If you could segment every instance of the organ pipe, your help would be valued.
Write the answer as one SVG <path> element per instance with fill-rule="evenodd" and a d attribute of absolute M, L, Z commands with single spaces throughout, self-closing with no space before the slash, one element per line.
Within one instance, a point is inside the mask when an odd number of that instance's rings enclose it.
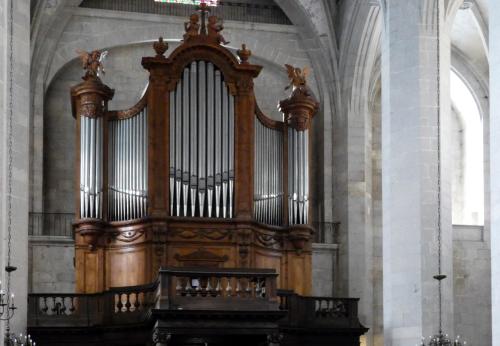
<path fill-rule="evenodd" d="M 103 167 L 102 147 L 103 143 L 103 121 L 102 117 L 97 118 L 93 118 L 82 116 L 80 119 L 80 127 L 81 131 L 80 138 L 80 212 L 81 218 L 102 218 Z"/>
<path fill-rule="evenodd" d="M 283 157 L 282 153 L 283 147 L 283 131 L 266 127 L 256 116 L 255 118 L 255 150 L 254 181 L 254 218 L 259 222 L 272 225 L 282 225 L 283 219 Z"/>
<path fill-rule="evenodd" d="M 212 63 L 203 61 L 195 61 L 185 68 L 175 90 L 170 94 L 170 156 L 170 207 L 171 215 L 181 217 L 205 217 L 228 218 L 233 217 L 234 182 L 234 99 L 224 81 L 222 73 Z"/>
<path fill-rule="evenodd" d="M 147 210 L 147 138 L 147 108 L 145 108 L 132 118 L 113 120 L 109 121 L 109 143 L 108 182 L 109 186 L 108 191 L 108 212 L 110 221 L 122 221 L 141 218 L 146 216 Z"/>
<path fill-rule="evenodd" d="M 288 154 L 289 152 L 288 169 L 289 174 L 288 183 L 289 220 L 289 224 L 308 224 L 309 195 L 309 174 L 308 170 L 309 154 L 309 148 L 308 144 L 309 138 L 309 130 L 299 131 L 293 128 L 288 128 Z"/>

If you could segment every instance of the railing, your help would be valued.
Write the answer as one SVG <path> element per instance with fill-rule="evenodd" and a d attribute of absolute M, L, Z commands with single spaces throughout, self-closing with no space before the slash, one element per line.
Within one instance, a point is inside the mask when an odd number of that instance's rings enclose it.
<path fill-rule="evenodd" d="M 305 297 L 295 294 L 291 291 L 276 290 L 276 273 L 272 270 L 232 269 L 174 268 L 161 269 L 158 282 L 148 285 L 123 288 L 114 288 L 101 294 L 29 294 L 28 327 L 67 327 L 122 326 L 150 321 L 158 311 L 161 314 L 172 312 L 176 314 L 197 311 L 231 314 L 235 312 L 271 313 L 283 328 L 295 328 L 332 329 L 336 328 L 365 329 L 358 320 L 357 311 L 358 299 L 317 297 Z"/>
<path fill-rule="evenodd" d="M 160 271 L 159 280 L 155 283 L 148 285 L 111 289 L 101 294 L 30 294 L 28 298 L 28 327 L 69 327 L 112 326 L 134 324 L 146 321 L 150 318 L 154 309 L 165 311 L 193 310 L 214 311 L 279 311 L 276 293 L 276 274 L 274 270 L 228 269 L 218 269 L 214 273 L 213 269 L 166 268 Z"/>
<path fill-rule="evenodd" d="M 227 20 L 287 25 L 291 25 L 290 21 L 283 11 L 276 5 L 272 5 L 249 3 L 234 1 L 220 1 L 218 6 L 211 9 L 211 13 Z M 157 14 L 175 16 L 188 17 L 197 10 L 195 5 L 158 3 L 151 0 L 89 0 L 85 0 L 81 3 L 80 7 L 120 11 Z"/>
<path fill-rule="evenodd" d="M 99 325 L 122 325 L 139 323 L 148 319 L 152 308 L 156 303 L 156 295 L 158 283 L 148 285 L 122 288 L 114 288 L 102 294 L 30 294 L 28 298 L 28 320 L 29 327 L 49 327 L 60 326 L 87 327 Z"/>
<path fill-rule="evenodd" d="M 50 236 L 73 237 L 73 230 L 72 226 L 74 219 L 74 213 L 29 213 L 29 236 Z"/>
<path fill-rule="evenodd" d="M 276 293 L 276 279 L 277 275 L 274 270 L 230 269 L 211 269 L 195 268 L 167 268 L 160 271 L 161 284 L 160 303 L 161 309 L 188 310 L 252 310 L 278 310 L 278 305 Z"/>
<path fill-rule="evenodd" d="M 312 328 L 364 328 L 360 323 L 358 317 L 358 303 L 359 299 L 351 298 L 310 297 L 305 297 L 295 294 L 291 291 L 279 290 L 278 294 L 280 305 L 280 309 L 288 311 L 287 317 L 281 323 L 289 327 Z"/>

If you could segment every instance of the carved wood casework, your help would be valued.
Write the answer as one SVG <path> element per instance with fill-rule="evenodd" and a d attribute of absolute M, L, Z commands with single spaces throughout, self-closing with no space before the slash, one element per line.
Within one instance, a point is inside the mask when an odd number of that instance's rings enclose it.
<path fill-rule="evenodd" d="M 223 46 L 227 42 L 221 34 L 222 27 L 217 18 L 210 17 L 206 23 L 206 12 L 202 11 L 202 24 L 198 15 L 193 15 L 187 24 L 183 43 L 167 57 L 168 44 L 161 38 L 154 44 L 155 56 L 142 58 L 142 66 L 150 72 L 149 83 L 145 96 L 133 108 L 122 111 L 109 111 L 107 105 L 115 93 L 99 79 L 96 66 L 71 92 L 73 114 L 77 122 L 75 182 L 76 214 L 77 220 L 74 225 L 76 244 L 76 286 L 79 293 L 102 292 L 112 287 L 134 286 L 154 282 L 160 267 L 248 268 L 275 269 L 278 274 L 278 286 L 304 295 L 311 294 L 311 244 L 313 231 L 309 219 L 309 135 L 311 120 L 318 108 L 318 104 L 304 84 L 295 86 L 289 98 L 279 103 L 286 122 L 272 121 L 256 107 L 253 79 L 258 76 L 263 67 L 249 63 L 251 53 L 244 44 L 236 56 Z"/>

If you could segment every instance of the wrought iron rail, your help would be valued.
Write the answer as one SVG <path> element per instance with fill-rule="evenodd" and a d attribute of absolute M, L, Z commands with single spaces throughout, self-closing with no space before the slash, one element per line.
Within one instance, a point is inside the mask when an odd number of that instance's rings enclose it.
<path fill-rule="evenodd" d="M 218 6 L 211 9 L 211 13 L 227 20 L 262 23 L 288 25 L 292 24 L 284 12 L 277 5 L 252 3 L 233 1 L 220 1 Z M 192 5 L 169 3 L 161 3 L 150 0 L 122 0 L 118 1 L 104 0 L 84 0 L 79 7 L 131 12 L 146 13 L 155 14 L 188 17 L 196 10 L 196 6 Z"/>

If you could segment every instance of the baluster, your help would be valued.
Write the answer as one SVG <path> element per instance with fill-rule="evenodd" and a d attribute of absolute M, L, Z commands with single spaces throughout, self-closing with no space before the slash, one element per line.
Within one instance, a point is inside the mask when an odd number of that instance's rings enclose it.
<path fill-rule="evenodd" d="M 181 295 L 182 293 L 183 288 L 181 280 L 181 278 L 177 277 L 176 280 L 177 278 L 177 282 L 176 289 L 175 287 L 176 293 L 177 295 Z"/>
<path fill-rule="evenodd" d="M 231 296 L 232 294 L 231 279 L 229 276 L 227 279 L 226 296 Z"/>
<path fill-rule="evenodd" d="M 47 301 L 47 297 L 43 297 L 43 308 L 40 310 L 45 314 L 47 314 L 49 308 L 48 307 Z"/>
<path fill-rule="evenodd" d="M 58 314 L 57 311 L 57 304 L 56 304 L 57 302 L 56 301 L 57 297 L 53 296 L 52 299 L 53 303 L 53 307 L 52 307 L 51 311 L 57 315 Z"/>
<path fill-rule="evenodd" d="M 131 293 L 125 293 L 126 297 L 125 312 L 129 312 L 131 311 L 130 309 L 132 305 L 130 299 Z"/>
<path fill-rule="evenodd" d="M 141 305 L 140 301 L 139 297 L 140 299 L 140 295 L 141 293 L 139 292 L 135 292 L 135 296 L 134 309 L 135 311 L 139 310 L 139 308 Z"/>
<path fill-rule="evenodd" d="M 213 295 L 213 287 L 211 286 L 211 282 L 212 278 L 210 277 L 207 278 L 207 283 L 206 290 L 207 294 L 212 295 Z"/>
<path fill-rule="evenodd" d="M 191 278 L 187 277 L 189 278 L 185 278 L 187 279 L 186 287 L 185 289 L 187 294 L 189 294 L 193 289 L 192 285 L 191 284 Z"/>
<path fill-rule="evenodd" d="M 115 311 L 116 313 L 121 312 L 123 307 L 122 298 L 122 294 L 116 294 L 115 297 L 115 302 L 117 299 L 116 308 L 115 306 Z"/>
<path fill-rule="evenodd" d="M 61 297 L 62 305 L 61 309 L 60 310 L 61 314 L 65 314 L 66 310 L 67 310 L 66 305 L 66 297 Z"/>
<path fill-rule="evenodd" d="M 261 284 L 260 284 L 261 282 L 259 278 L 256 279 L 255 292 L 257 297 L 261 297 L 262 287 L 261 289 Z"/>
<path fill-rule="evenodd" d="M 70 314 L 73 314 L 75 312 L 74 299 L 76 299 L 76 297 L 71 297 L 70 299 L 71 305 L 71 307 L 69 309 Z"/>
<path fill-rule="evenodd" d="M 250 297 L 251 296 L 253 291 L 251 287 L 252 282 L 251 278 L 247 278 L 246 281 L 247 282 L 247 286 L 245 290 L 246 295 Z"/>
<path fill-rule="evenodd" d="M 241 289 L 241 282 L 240 284 L 241 279 L 240 278 L 236 278 L 236 296 L 240 296 L 242 290 Z"/>
<path fill-rule="evenodd" d="M 221 294 L 222 288 L 221 283 L 221 279 L 219 276 L 217 279 L 217 284 L 215 290 L 215 296 L 220 296 Z"/>

